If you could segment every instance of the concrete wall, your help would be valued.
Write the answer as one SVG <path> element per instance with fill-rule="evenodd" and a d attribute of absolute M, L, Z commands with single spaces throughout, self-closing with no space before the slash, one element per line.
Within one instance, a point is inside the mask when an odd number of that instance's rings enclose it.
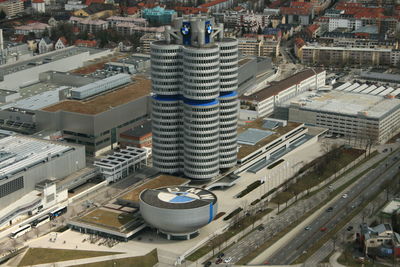
<path fill-rule="evenodd" d="M 8 182 L 18 178 L 22 176 L 24 179 L 24 188 L 10 194 L 0 199 L 3 208 L 11 204 L 16 200 L 30 192 L 34 189 L 36 184 L 46 179 L 51 178 L 63 178 L 85 167 L 86 166 L 85 149 L 83 146 L 74 146 L 74 150 L 69 151 L 59 157 L 55 157 L 49 161 L 43 162 L 33 167 L 14 175 L 7 179 L 0 181 L 0 185 Z"/>

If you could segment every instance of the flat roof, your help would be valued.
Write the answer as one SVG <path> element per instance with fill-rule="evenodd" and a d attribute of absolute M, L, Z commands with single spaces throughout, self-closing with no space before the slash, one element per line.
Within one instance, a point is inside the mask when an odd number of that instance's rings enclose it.
<path fill-rule="evenodd" d="M 246 100 L 262 101 L 270 97 L 278 94 L 282 91 L 309 78 L 316 74 L 318 74 L 324 71 L 323 69 L 307 69 L 297 73 L 285 79 L 272 83 L 268 86 L 263 89 L 248 96 L 241 96 L 239 99 Z"/>
<path fill-rule="evenodd" d="M 36 63 L 45 64 L 48 62 L 52 62 L 74 55 L 86 52 L 93 54 L 98 53 L 104 51 L 104 49 L 100 49 L 81 47 L 77 47 L 73 46 L 65 49 L 57 50 L 47 53 L 29 58 L 29 59 L 10 64 L 5 64 L 7 65 L 0 66 L 0 75 L 6 75 L 31 68 L 37 66 Z"/>
<path fill-rule="evenodd" d="M 75 220 L 82 222 L 97 226 L 109 228 L 113 228 L 119 230 L 123 227 L 127 225 L 131 222 L 138 219 L 136 215 L 132 213 L 123 212 L 119 211 L 102 208 L 98 208 L 81 217 Z"/>
<path fill-rule="evenodd" d="M 292 122 L 288 122 L 286 126 L 276 128 L 270 132 L 274 132 L 267 137 L 262 139 L 254 145 L 239 144 L 238 159 L 242 159 L 261 148 L 270 143 L 276 139 L 287 133 L 291 131 L 303 123 Z M 254 121 L 243 126 L 238 128 L 238 134 L 246 131 L 247 129 L 252 128 L 263 130 L 265 130 L 264 125 L 264 118 L 259 118 Z"/>
<path fill-rule="evenodd" d="M 73 147 L 68 145 L 43 140 L 24 136 L 15 135 L 2 138 L 0 140 L 0 179 L 30 168 L 45 160 L 54 156 L 62 154 L 73 149 Z"/>
<path fill-rule="evenodd" d="M 237 143 L 242 144 L 254 145 L 263 139 L 274 133 L 275 132 L 272 132 L 267 130 L 263 130 L 251 128 L 248 129 L 240 134 L 239 134 Z"/>
<path fill-rule="evenodd" d="M 382 213 L 388 214 L 391 215 L 400 208 L 400 199 L 396 198 L 391 201 L 383 208 Z"/>
<path fill-rule="evenodd" d="M 151 80 L 148 79 L 142 76 L 134 76 L 134 82 L 127 85 L 120 89 L 95 97 L 87 101 L 71 100 L 66 100 L 54 105 L 46 107 L 42 110 L 52 112 L 60 111 L 64 111 L 87 114 L 97 114 L 108 110 L 113 107 L 121 105 L 150 94 L 151 88 Z"/>
<path fill-rule="evenodd" d="M 375 72 L 361 72 L 360 77 L 368 79 L 372 79 L 377 80 L 386 81 L 400 83 L 400 75 L 398 74 L 381 73 Z"/>
<path fill-rule="evenodd" d="M 360 113 L 362 113 L 364 117 L 374 118 L 379 119 L 380 118 L 395 108 L 400 108 L 400 99 L 390 99 L 382 96 L 333 90 L 329 92 L 313 91 L 307 91 L 282 103 L 281 105 L 288 107 L 292 104 L 298 104 L 301 109 L 309 110 L 354 116 L 356 116 Z"/>
<path fill-rule="evenodd" d="M 135 188 L 126 194 L 119 198 L 119 199 L 131 202 L 139 203 L 139 196 L 141 192 L 147 189 L 154 189 L 162 187 L 172 186 L 183 185 L 189 183 L 190 180 L 174 176 L 168 175 L 160 175 Z"/>

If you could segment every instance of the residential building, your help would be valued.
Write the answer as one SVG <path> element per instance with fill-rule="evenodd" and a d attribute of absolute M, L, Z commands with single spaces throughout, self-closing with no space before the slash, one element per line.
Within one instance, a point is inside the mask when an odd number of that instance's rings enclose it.
<path fill-rule="evenodd" d="M 44 32 L 48 32 L 50 30 L 50 26 L 47 24 L 38 22 L 34 22 L 26 25 L 18 26 L 14 27 L 15 30 L 15 34 L 29 35 L 29 33 L 34 33 L 36 37 L 40 37 Z"/>
<path fill-rule="evenodd" d="M 116 31 L 123 35 L 132 35 L 135 33 L 159 33 L 163 33 L 165 29 L 164 26 L 156 27 L 146 27 L 138 26 L 134 23 L 130 22 L 123 22 L 116 25 Z"/>
<path fill-rule="evenodd" d="M 36 22 L 25 25 L 19 26 L 14 27 L 15 31 L 15 34 L 19 34 L 28 35 L 32 32 L 33 33 L 38 37 L 39 37 L 45 32 L 50 30 L 50 26 L 47 24 L 45 23 Z"/>
<path fill-rule="evenodd" d="M 396 257 L 400 256 L 400 235 L 393 231 L 391 224 L 380 224 L 374 227 L 369 227 L 366 223 L 360 224 L 360 235 L 359 240 L 364 251 L 365 255 L 371 256 L 392 257 Z"/>
<path fill-rule="evenodd" d="M 140 39 L 140 45 L 141 53 L 149 54 L 150 52 L 150 44 L 155 41 L 163 40 L 164 39 L 164 35 L 160 33 L 145 33 Z"/>
<path fill-rule="evenodd" d="M 85 31 L 90 33 L 94 33 L 105 30 L 107 29 L 109 25 L 107 21 L 98 19 L 94 20 L 87 18 L 83 18 L 71 16 L 69 22 L 78 27 L 80 31 Z"/>
<path fill-rule="evenodd" d="M 118 24 L 126 22 L 132 23 L 136 25 L 141 27 L 145 27 L 148 26 L 148 22 L 146 19 L 142 18 L 125 17 L 117 16 L 112 16 L 106 19 L 106 20 L 109 24 L 109 28 L 115 28 Z"/>
<path fill-rule="evenodd" d="M 302 47 L 302 51 L 303 51 L 301 60 L 303 64 L 310 64 L 343 65 L 347 64 L 368 66 L 375 65 L 393 65 L 398 63 L 391 60 L 392 54 L 392 49 L 384 48 L 356 47 L 328 46 L 321 45 L 317 44 L 308 44 Z"/>
<path fill-rule="evenodd" d="M 78 47 L 90 47 L 92 48 L 97 47 L 97 41 L 95 40 L 81 40 L 79 39 L 75 41 L 74 45 Z"/>
<path fill-rule="evenodd" d="M 7 17 L 12 18 L 16 16 L 18 14 L 20 14 L 24 12 L 24 1 L 20 0 L 6 0 L 8 1 L 0 2 L 0 10 L 2 10 L 6 13 Z"/>
<path fill-rule="evenodd" d="M 39 13 L 45 13 L 45 4 L 44 0 L 32 0 L 32 10 L 33 8 L 34 12 Z"/>
<path fill-rule="evenodd" d="M 58 50 L 66 48 L 68 45 L 68 43 L 66 39 L 64 38 L 66 37 L 60 37 L 55 44 L 54 47 L 55 50 Z"/>
<path fill-rule="evenodd" d="M 111 4 L 91 3 L 89 6 L 72 12 L 73 16 L 79 17 L 83 17 L 88 18 L 92 20 L 96 20 L 102 18 L 106 18 L 112 16 L 116 14 L 116 10 L 115 5 Z"/>
<path fill-rule="evenodd" d="M 216 0 L 205 3 L 199 6 L 199 8 L 207 8 L 210 12 L 214 13 L 215 12 L 220 12 L 232 8 L 234 4 L 234 1 L 232 0 Z"/>
<path fill-rule="evenodd" d="M 276 106 L 283 101 L 287 100 L 301 93 L 311 89 L 316 89 L 325 85 L 326 71 L 319 69 L 307 69 L 280 81 L 273 82 L 268 86 L 257 92 L 247 95 L 246 94 L 240 97 L 241 107 L 239 119 L 246 121 L 262 117 L 269 116 L 274 113 Z"/>
<path fill-rule="evenodd" d="M 144 9 L 142 12 L 142 17 L 148 21 L 149 21 L 150 25 L 154 26 L 158 26 L 167 25 L 171 24 L 172 20 L 177 16 L 176 11 L 172 10 L 169 10 L 159 6 L 158 6 L 151 9 Z"/>
<path fill-rule="evenodd" d="M 156 41 L 151 44 L 152 78 L 153 95 L 152 100 L 153 166 L 164 173 L 177 173 L 182 172 L 186 176 L 193 179 L 210 179 L 216 177 L 219 173 L 220 168 L 230 168 L 236 165 L 237 159 L 237 121 L 238 103 L 237 99 L 238 73 L 238 44 L 236 39 L 228 39 L 223 37 L 223 24 L 215 25 L 214 17 L 198 16 L 178 18 L 173 22 L 174 28 L 167 26 L 165 36 L 165 41 Z"/>
<path fill-rule="evenodd" d="M 280 40 L 273 37 L 271 38 L 267 35 L 250 35 L 255 37 L 238 38 L 239 50 L 242 55 L 250 55 L 267 57 L 270 56 L 275 56 L 279 55 Z"/>
<path fill-rule="evenodd" d="M 66 4 L 64 5 L 64 9 L 67 11 L 72 11 L 79 10 L 83 9 L 87 7 L 87 5 L 81 2 L 83 1 L 80 0 L 68 0 Z"/>
<path fill-rule="evenodd" d="M 53 50 L 53 42 L 47 37 L 43 37 L 38 44 L 38 50 L 39 54 L 42 54 L 47 53 Z"/>
<path fill-rule="evenodd" d="M 293 24 L 307 25 L 311 24 L 314 18 L 314 11 L 312 3 L 308 2 L 290 2 L 290 7 L 282 7 L 280 8 L 280 12 L 282 15 L 286 17 L 286 23 Z"/>

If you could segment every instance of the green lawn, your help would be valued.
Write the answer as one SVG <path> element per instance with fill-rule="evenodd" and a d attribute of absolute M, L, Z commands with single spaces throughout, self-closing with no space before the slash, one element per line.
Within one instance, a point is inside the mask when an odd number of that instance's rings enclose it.
<path fill-rule="evenodd" d="M 25 266 L 41 264 L 78 259 L 96 257 L 109 255 L 120 254 L 120 253 L 107 252 L 95 251 L 75 250 L 59 249 L 37 248 L 29 248 L 25 255 L 22 259 L 18 266 Z"/>
<path fill-rule="evenodd" d="M 75 266 L 84 267 L 115 267 L 113 266 L 120 267 L 151 267 L 158 263 L 157 249 L 154 249 L 153 251 L 143 256 L 133 257 L 111 260 L 89 264 L 81 265 L 77 265 Z"/>
<path fill-rule="evenodd" d="M 318 158 L 307 165 L 307 167 L 313 167 L 314 165 L 324 161 L 327 162 L 322 171 L 316 169 L 312 171 L 305 175 L 301 178 L 295 183 L 289 185 L 287 190 L 276 195 L 271 201 L 278 204 L 283 204 L 285 203 L 296 195 L 315 186 L 319 184 L 330 177 L 339 170 L 343 168 L 352 162 L 364 153 L 364 150 L 342 148 L 338 148 L 338 155 L 334 158 L 332 160 L 330 155 L 325 155 Z"/>

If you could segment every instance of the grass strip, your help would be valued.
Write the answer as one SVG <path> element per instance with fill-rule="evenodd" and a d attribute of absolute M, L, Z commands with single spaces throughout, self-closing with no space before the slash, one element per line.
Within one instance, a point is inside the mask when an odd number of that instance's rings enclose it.
<path fill-rule="evenodd" d="M 251 261 L 268 248 L 288 233 L 300 223 L 322 207 L 335 197 L 340 193 L 346 188 L 364 175 L 371 170 L 381 163 L 385 158 L 384 158 L 356 176 L 340 187 L 331 192 L 330 197 L 323 201 L 317 206 L 306 213 L 301 217 L 297 220 L 292 223 L 286 228 L 277 234 L 252 252 L 241 259 L 235 264 L 240 265 L 244 265 Z M 376 155 L 371 154 L 372 157 Z M 341 177 L 343 174 L 342 175 L 338 177 Z"/>
<path fill-rule="evenodd" d="M 257 188 L 262 184 L 260 180 L 258 180 L 254 182 L 249 185 L 242 191 L 237 195 L 237 198 L 241 198 L 243 197 Z"/>
<path fill-rule="evenodd" d="M 213 238 L 205 245 L 200 248 L 187 257 L 187 260 L 194 262 L 196 261 L 214 249 L 219 249 L 221 245 L 232 237 L 243 231 L 245 229 L 272 211 L 272 209 L 266 209 L 253 215 L 243 217 L 236 223 L 225 232 Z"/>

